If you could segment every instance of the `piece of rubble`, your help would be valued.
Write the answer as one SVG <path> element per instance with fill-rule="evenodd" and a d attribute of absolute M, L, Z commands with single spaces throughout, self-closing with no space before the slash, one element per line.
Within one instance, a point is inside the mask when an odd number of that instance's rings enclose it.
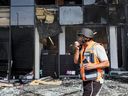
<path fill-rule="evenodd" d="M 1 83 L 0 81 L 0 87 L 13 87 L 13 84 Z"/>
<path fill-rule="evenodd" d="M 37 85 L 41 84 L 54 85 L 61 85 L 62 83 L 62 81 L 60 80 L 56 80 L 49 76 L 48 77 L 44 77 L 37 80 L 33 80 L 30 84 L 29 82 L 29 85 Z"/>
<path fill-rule="evenodd" d="M 61 80 L 57 80 L 45 81 L 39 80 L 35 80 L 33 81 L 28 85 L 37 85 L 42 84 L 55 85 L 61 85 L 62 83 L 62 81 Z"/>

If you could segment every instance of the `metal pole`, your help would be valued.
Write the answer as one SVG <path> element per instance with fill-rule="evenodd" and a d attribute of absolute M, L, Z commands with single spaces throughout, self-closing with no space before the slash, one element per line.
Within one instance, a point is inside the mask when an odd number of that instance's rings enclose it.
<path fill-rule="evenodd" d="M 8 52 L 8 65 L 7 76 L 8 82 L 10 82 L 11 74 L 12 62 L 11 63 L 12 58 L 11 54 L 12 56 L 11 49 L 11 26 L 9 26 L 9 42 L 8 46 L 9 44 L 8 49 L 9 49 Z"/>

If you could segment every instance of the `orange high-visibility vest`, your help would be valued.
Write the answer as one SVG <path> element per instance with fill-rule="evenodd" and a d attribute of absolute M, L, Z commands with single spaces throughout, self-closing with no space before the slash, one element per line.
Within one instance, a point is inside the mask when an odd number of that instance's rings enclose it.
<path fill-rule="evenodd" d="M 83 54 L 87 52 L 89 52 L 93 54 L 94 54 L 93 62 L 94 60 L 93 64 L 99 64 L 100 62 L 97 56 L 95 55 L 94 50 L 95 45 L 99 43 L 95 43 L 95 41 L 92 45 L 91 43 L 91 46 L 87 48 L 83 48 L 85 47 L 83 45 L 82 48 L 80 52 L 80 73 L 83 81 L 87 81 L 85 68 L 84 65 L 83 60 L 87 58 L 83 55 Z M 96 81 L 99 81 L 103 76 L 103 70 L 101 68 L 97 68 L 99 69 L 95 69 L 97 70 L 97 74 Z M 91 61 L 91 63 L 92 63 L 92 62 Z"/>

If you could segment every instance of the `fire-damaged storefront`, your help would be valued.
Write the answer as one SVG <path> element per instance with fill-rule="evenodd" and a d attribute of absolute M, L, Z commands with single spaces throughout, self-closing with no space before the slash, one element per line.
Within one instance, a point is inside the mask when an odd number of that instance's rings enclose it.
<path fill-rule="evenodd" d="M 127 11 L 128 0 L 34 0 L 11 0 L 7 2 L 0 0 L 0 13 L 1 11 L 0 18 L 0 47 L 1 45 L 0 52 L 0 66 L 4 66 L 7 61 L 7 67 L 3 73 L 0 72 L 0 75 L 3 76 L 9 75 L 11 77 L 17 77 L 20 75 L 24 75 L 30 72 L 35 72 L 35 78 L 38 78 L 46 76 L 50 76 L 58 78 L 59 77 L 79 77 L 79 65 L 75 65 L 73 61 L 74 49 L 74 43 L 77 39 L 77 33 L 80 32 L 81 28 L 89 28 L 96 32 L 94 39 L 98 42 L 103 44 L 109 58 L 111 65 L 109 69 L 106 69 L 106 73 L 108 73 L 108 70 L 123 70 L 127 71 L 128 69 L 127 61 L 128 57 L 127 53 L 128 49 L 127 38 L 128 34 L 127 29 L 128 16 Z M 5 52 L 1 50 L 7 50 Z"/>

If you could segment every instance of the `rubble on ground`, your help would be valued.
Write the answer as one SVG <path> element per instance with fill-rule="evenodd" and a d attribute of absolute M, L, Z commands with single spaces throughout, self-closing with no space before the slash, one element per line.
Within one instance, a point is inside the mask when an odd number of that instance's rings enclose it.
<path fill-rule="evenodd" d="M 60 84 L 56 84 L 52 83 L 44 84 L 37 82 L 40 84 L 36 85 L 32 85 L 26 84 L 18 85 L 11 87 L 0 87 L 0 96 L 82 96 L 82 81 L 79 79 L 63 79 L 58 81 L 62 81 L 62 83 Z M 104 85 L 103 83 L 102 89 L 99 95 L 100 96 L 128 96 L 128 85 L 127 83 L 116 80 L 111 80 L 112 79 L 108 80 L 105 80 Z"/>

